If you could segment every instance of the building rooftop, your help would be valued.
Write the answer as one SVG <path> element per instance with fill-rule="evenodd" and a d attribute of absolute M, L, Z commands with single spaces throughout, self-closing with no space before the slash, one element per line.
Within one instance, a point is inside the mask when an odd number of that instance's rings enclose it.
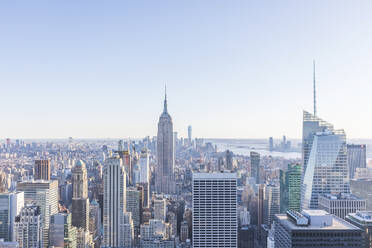
<path fill-rule="evenodd" d="M 347 215 L 347 218 L 352 219 L 360 223 L 368 224 L 372 224 L 372 211 L 359 211 L 356 213 L 351 213 Z"/>
<path fill-rule="evenodd" d="M 351 224 L 340 218 L 330 214 L 323 210 L 304 210 L 301 215 L 309 219 L 308 225 L 296 225 L 295 222 L 291 221 L 289 217 L 285 214 L 277 214 L 276 217 L 281 223 L 281 224 L 285 226 L 291 230 L 307 230 L 311 231 L 318 230 L 360 230 L 359 228 Z M 322 220 L 326 222 L 322 226 Z"/>
<path fill-rule="evenodd" d="M 193 173 L 193 179 L 235 179 L 237 178 L 237 174 L 236 173 L 224 172 L 215 172 L 211 173 Z"/>
<path fill-rule="evenodd" d="M 343 193 L 339 194 L 323 194 L 318 197 L 323 197 L 330 200 L 365 200 L 363 199 L 362 199 L 356 196 L 351 194 L 346 194 Z"/>

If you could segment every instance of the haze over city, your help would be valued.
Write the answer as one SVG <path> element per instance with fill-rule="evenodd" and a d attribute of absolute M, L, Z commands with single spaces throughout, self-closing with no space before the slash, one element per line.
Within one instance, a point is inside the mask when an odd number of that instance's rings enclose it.
<path fill-rule="evenodd" d="M 372 108 L 370 97 L 372 89 L 371 11 L 372 3 L 368 1 L 316 1 L 140 1 L 62 1 L 1 1 L 0 6 L 0 74 L 2 107 L 0 113 L 3 118 L 0 137 L 23 138 L 96 138 L 139 137 L 156 135 L 156 124 L 161 110 L 165 84 L 167 84 L 169 111 L 173 117 L 175 131 L 185 138 L 188 124 L 193 125 L 195 137 L 218 138 L 255 138 L 280 137 L 284 134 L 291 138 L 301 138 L 302 110 L 312 111 L 312 60 L 316 60 L 318 116 L 345 130 L 348 138 L 372 138 L 371 128 L 372 118 L 368 111 Z"/>

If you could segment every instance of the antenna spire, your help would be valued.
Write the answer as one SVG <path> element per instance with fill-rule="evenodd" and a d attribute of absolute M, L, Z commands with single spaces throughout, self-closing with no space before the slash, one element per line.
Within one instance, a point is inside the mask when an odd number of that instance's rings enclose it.
<path fill-rule="evenodd" d="M 315 71 L 315 60 L 313 60 L 313 98 L 314 104 L 313 102 L 314 106 L 314 116 L 316 116 L 317 115 L 316 110 L 316 78 L 315 74 L 316 76 Z"/>
<path fill-rule="evenodd" d="M 167 97 L 166 84 L 165 85 L 165 93 L 164 104 L 164 108 L 163 112 L 165 112 L 166 114 L 167 110 Z"/>

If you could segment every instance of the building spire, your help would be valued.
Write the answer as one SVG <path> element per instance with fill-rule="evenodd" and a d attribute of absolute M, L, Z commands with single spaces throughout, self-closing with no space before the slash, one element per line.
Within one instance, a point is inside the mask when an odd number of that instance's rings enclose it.
<path fill-rule="evenodd" d="M 315 60 L 313 60 L 313 98 L 314 104 L 313 102 L 314 106 L 314 116 L 316 116 L 317 115 L 316 110 L 316 84 L 315 69 Z"/>
<path fill-rule="evenodd" d="M 164 104 L 164 108 L 163 112 L 166 113 L 167 113 L 167 98 L 166 85 L 165 86 L 165 93 Z"/>

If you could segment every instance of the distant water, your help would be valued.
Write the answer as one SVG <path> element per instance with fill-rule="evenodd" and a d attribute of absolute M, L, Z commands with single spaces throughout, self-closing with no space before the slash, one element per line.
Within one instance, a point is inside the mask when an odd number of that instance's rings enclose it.
<path fill-rule="evenodd" d="M 234 153 L 240 155 L 244 155 L 249 156 L 250 152 L 253 151 L 260 153 L 261 156 L 265 156 L 282 157 L 288 159 L 292 159 L 301 158 L 300 148 L 299 146 L 301 141 L 298 139 L 290 139 L 293 148 L 298 150 L 295 152 L 272 152 L 268 151 L 268 139 L 205 139 L 205 142 L 210 142 L 217 146 L 217 150 L 220 152 L 224 151 L 228 149 Z M 348 144 L 367 144 L 367 160 L 372 160 L 372 139 L 351 139 L 347 140 Z M 278 144 L 282 141 L 278 139 L 279 140 L 274 140 L 274 144 Z"/>

